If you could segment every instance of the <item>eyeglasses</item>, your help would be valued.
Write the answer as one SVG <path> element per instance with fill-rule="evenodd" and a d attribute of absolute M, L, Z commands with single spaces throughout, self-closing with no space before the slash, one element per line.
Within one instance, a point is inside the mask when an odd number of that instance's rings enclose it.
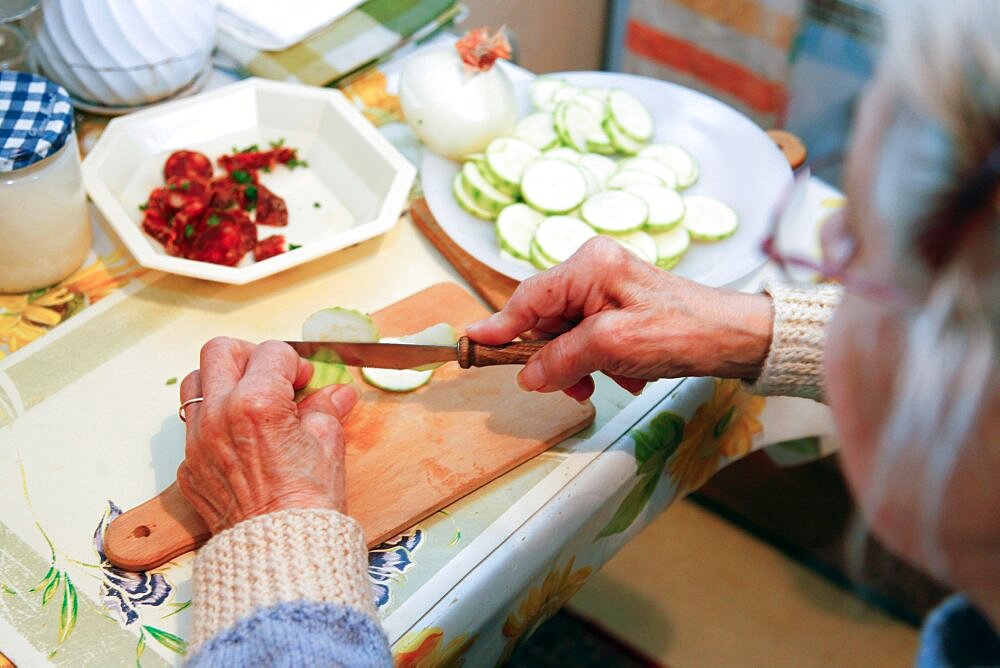
<path fill-rule="evenodd" d="M 843 285 L 845 290 L 883 302 L 897 305 L 908 301 L 900 291 L 891 285 L 875 282 L 850 272 L 848 268 L 857 255 L 858 241 L 845 223 L 846 209 L 840 209 L 824 222 L 821 230 L 820 259 L 813 259 L 799 249 L 790 250 L 788 239 L 795 236 L 791 231 L 800 222 L 807 207 L 807 198 L 811 169 L 807 166 L 799 170 L 780 196 L 772 214 L 769 233 L 762 242 L 761 249 L 768 259 L 776 265 L 790 283 L 800 283 L 831 281 Z M 836 156 L 818 162 L 825 164 L 841 157 Z"/>

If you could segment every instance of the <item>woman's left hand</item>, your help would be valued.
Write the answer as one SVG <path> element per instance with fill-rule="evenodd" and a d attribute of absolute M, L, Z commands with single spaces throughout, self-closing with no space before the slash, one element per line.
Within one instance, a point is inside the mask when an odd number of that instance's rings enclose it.
<path fill-rule="evenodd" d="M 181 402 L 200 396 L 204 401 L 186 406 L 186 457 L 176 473 L 180 489 L 214 534 L 252 517 L 291 508 L 322 508 L 346 511 L 343 420 L 357 401 L 357 394 L 350 386 L 337 385 L 322 389 L 296 404 L 294 391 L 308 384 L 313 365 L 299 357 L 286 343 L 270 341 L 257 345 L 244 341 L 222 337 L 213 339 L 202 348 L 200 369 L 186 376 L 180 388 Z"/>

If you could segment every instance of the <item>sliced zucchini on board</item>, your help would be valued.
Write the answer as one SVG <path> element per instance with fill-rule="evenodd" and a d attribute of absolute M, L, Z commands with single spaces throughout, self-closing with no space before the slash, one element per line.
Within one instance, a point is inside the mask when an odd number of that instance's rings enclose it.
<path fill-rule="evenodd" d="M 654 129 L 652 117 L 642 103 L 632 95 L 621 89 L 617 89 L 610 92 L 607 99 L 608 114 L 615 124 L 623 133 L 637 142 L 645 142 L 652 138 Z"/>
<path fill-rule="evenodd" d="M 425 385 L 431 380 L 434 370 L 443 363 L 435 363 L 414 369 L 398 370 L 365 367 L 361 369 L 362 378 L 369 384 L 380 389 L 393 392 L 409 392 Z M 425 345 L 456 345 L 458 335 L 449 323 L 438 323 L 419 332 L 401 337 L 385 337 L 378 341 L 382 343 L 391 343 Z"/>
<path fill-rule="evenodd" d="M 685 208 L 683 199 L 676 191 L 661 185 L 649 184 L 634 184 L 627 186 L 624 190 L 639 196 L 645 201 L 649 210 L 649 214 L 644 227 L 647 231 L 668 231 L 679 224 L 684 215 Z"/>
<path fill-rule="evenodd" d="M 617 125 L 612 118 L 608 117 L 603 121 L 603 128 L 611 140 L 612 144 L 618 152 L 631 156 L 636 154 L 644 147 L 644 143 L 633 139 L 624 133 Z"/>
<path fill-rule="evenodd" d="M 608 178 L 605 183 L 605 187 L 609 190 L 623 189 L 633 185 L 644 184 L 656 185 L 661 187 L 665 187 L 664 182 L 654 175 L 649 173 L 636 170 L 625 169 L 617 171 Z"/>
<path fill-rule="evenodd" d="M 361 371 L 362 378 L 367 383 L 379 389 L 392 392 L 408 392 L 413 391 L 427 384 L 433 376 L 433 370 L 426 370 L 422 371 L 373 368 L 363 367 Z M 388 343 L 394 342 L 391 338 L 387 338 L 382 341 Z"/>
<path fill-rule="evenodd" d="M 496 218 L 497 213 L 479 206 L 466 191 L 463 182 L 462 174 L 460 171 L 455 177 L 453 181 L 452 192 L 453 196 L 460 207 L 468 213 L 478 218 L 491 221 Z"/>
<path fill-rule="evenodd" d="M 392 341 L 382 338 L 382 342 L 392 342 L 419 345 L 436 345 L 447 346 L 457 344 L 458 338 L 456 331 L 449 323 L 441 322 L 415 333 L 396 338 Z M 421 366 L 413 369 L 419 371 L 432 370 L 441 366 L 444 362 L 438 362 Z"/>
<path fill-rule="evenodd" d="M 738 216 L 732 208 L 715 198 L 699 195 L 684 196 L 685 213 L 682 223 L 695 241 L 718 241 L 730 237 L 736 230 L 738 226 Z"/>
<path fill-rule="evenodd" d="M 518 122 L 513 131 L 512 136 L 528 142 L 540 150 L 544 150 L 558 146 L 560 142 L 560 138 L 554 127 L 554 118 L 552 113 L 541 111 L 529 115 Z"/>
<path fill-rule="evenodd" d="M 417 389 L 427 384 L 432 379 L 434 369 L 419 370 L 409 369 L 389 369 L 362 367 L 361 376 L 365 382 L 379 389 L 392 392 L 409 392 Z M 380 343 L 406 343 L 401 338 L 388 337 L 380 339 Z"/>
<path fill-rule="evenodd" d="M 303 323 L 302 336 L 305 341 L 333 341 L 367 343 L 378 341 L 378 330 L 371 318 L 367 315 L 356 310 L 339 307 L 334 307 L 318 311 L 309 316 Z"/>
<path fill-rule="evenodd" d="M 646 147 L 639 152 L 639 157 L 654 159 L 666 165 L 676 173 L 678 182 L 677 187 L 681 189 L 688 188 L 697 181 L 699 174 L 698 164 L 688 152 L 679 146 L 668 143 L 658 143 Z"/>
<path fill-rule="evenodd" d="M 541 155 L 540 151 L 531 144 L 520 139 L 509 137 L 501 137 L 491 141 L 485 152 L 485 161 L 490 173 L 496 177 L 502 184 L 511 188 L 516 188 L 521 182 L 524 170 L 530 163 Z"/>
<path fill-rule="evenodd" d="M 524 171 L 521 187 L 521 192 L 525 201 L 537 210 L 552 214 L 559 214 L 568 212 L 579 206 L 587 196 L 588 184 L 585 175 L 577 166 L 560 159 L 542 158 L 531 163 Z"/>
<path fill-rule="evenodd" d="M 545 216 L 524 203 L 518 203 L 507 207 L 501 212 L 496 221 L 496 234 L 500 248 L 516 258 L 527 261 L 531 261 L 531 243 L 538 225 L 544 220 Z"/>
<path fill-rule="evenodd" d="M 481 208 L 498 214 L 503 208 L 515 202 L 513 197 L 499 190 L 486 180 L 478 166 L 472 162 L 466 162 L 463 166 L 461 172 L 463 188 L 473 202 Z"/>
<path fill-rule="evenodd" d="M 545 219 L 537 228 L 534 239 L 536 253 L 541 256 L 541 260 L 556 264 L 566 261 L 571 256 L 589 239 L 597 235 L 593 228 L 579 219 L 567 216 L 553 216 Z"/>
<path fill-rule="evenodd" d="M 610 190 L 587 197 L 581 208 L 581 215 L 584 221 L 600 232 L 610 234 L 624 234 L 641 229 L 648 217 L 648 208 L 644 200 L 637 195 L 623 190 Z"/>
<path fill-rule="evenodd" d="M 303 322 L 302 337 L 308 341 L 331 341 L 374 342 L 378 340 L 378 330 L 369 316 L 356 310 L 339 307 L 335 307 L 322 310 L 312 314 Z M 333 384 L 344 384 L 353 382 L 353 377 L 344 365 L 331 360 L 329 355 L 320 352 L 310 358 L 314 369 L 308 385 L 297 392 L 296 399 L 302 399 L 318 390 Z"/>
<path fill-rule="evenodd" d="M 678 264 L 690 245 L 691 238 L 687 230 L 682 226 L 677 226 L 670 231 L 653 233 L 650 235 L 657 245 L 658 258 L 656 263 L 658 267 L 669 270 Z"/>
<path fill-rule="evenodd" d="M 658 257 L 658 251 L 656 242 L 649 234 L 643 231 L 638 231 L 627 234 L 611 237 L 644 260 L 652 264 L 656 264 Z"/>
<path fill-rule="evenodd" d="M 554 110 L 556 103 L 553 99 L 555 92 L 567 85 L 564 80 L 550 77 L 538 77 L 531 82 L 531 91 L 532 103 L 536 109 L 550 112 Z"/>
<path fill-rule="evenodd" d="M 643 171 L 652 174 L 661 180 L 666 187 L 676 189 L 678 181 L 676 173 L 664 164 L 656 160 L 649 158 L 635 157 L 624 160 L 619 164 L 618 168 L 622 170 L 634 170 Z"/>

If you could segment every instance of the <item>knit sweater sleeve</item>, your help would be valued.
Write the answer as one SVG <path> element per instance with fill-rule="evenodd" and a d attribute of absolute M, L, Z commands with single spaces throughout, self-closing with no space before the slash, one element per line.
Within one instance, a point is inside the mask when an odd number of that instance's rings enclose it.
<path fill-rule="evenodd" d="M 195 563 L 193 605 L 194 625 L 188 653 L 190 666 L 266 665 L 316 665 L 389 666 L 392 662 L 389 646 L 376 616 L 367 576 L 367 554 L 360 526 L 352 519 L 334 510 L 285 510 L 249 519 L 213 537 L 199 552 Z"/>
<path fill-rule="evenodd" d="M 750 390 L 760 395 L 805 397 L 819 401 L 824 401 L 823 355 L 827 324 L 842 296 L 842 288 L 834 285 L 820 285 L 801 288 L 772 283 L 765 286 L 764 290 L 772 299 L 774 316 L 771 345 L 760 376 L 750 384 Z"/>

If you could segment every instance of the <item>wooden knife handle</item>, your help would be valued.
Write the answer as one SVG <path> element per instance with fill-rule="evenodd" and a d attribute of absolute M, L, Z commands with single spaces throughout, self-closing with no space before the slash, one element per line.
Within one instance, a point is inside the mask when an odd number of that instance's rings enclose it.
<path fill-rule="evenodd" d="M 489 346 L 476 343 L 464 336 L 459 339 L 458 346 L 458 362 L 462 368 L 491 366 L 495 365 L 524 364 L 533 355 L 546 345 L 549 341 L 531 341 L 515 342 L 499 346 Z"/>

